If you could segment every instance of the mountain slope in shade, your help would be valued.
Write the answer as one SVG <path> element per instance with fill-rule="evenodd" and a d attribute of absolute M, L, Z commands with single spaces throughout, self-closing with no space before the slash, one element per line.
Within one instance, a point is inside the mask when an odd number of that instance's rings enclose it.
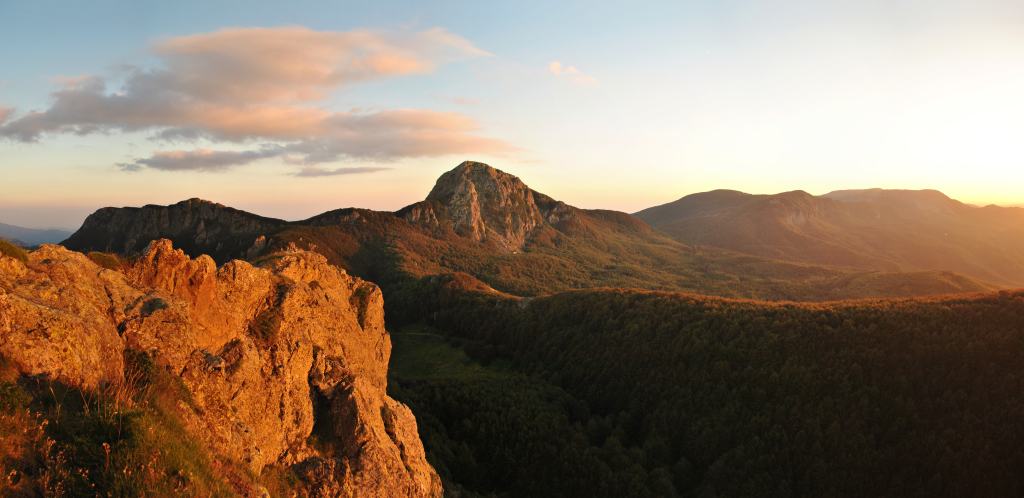
<path fill-rule="evenodd" d="M 0 223 L 0 237 L 21 242 L 21 245 L 32 246 L 42 244 L 57 244 L 71 235 L 71 232 L 53 229 L 42 230 L 26 228 L 17 226 Z"/>
<path fill-rule="evenodd" d="M 211 254 L 218 263 L 236 259 L 255 259 L 293 245 L 321 253 L 333 264 L 381 285 L 386 294 L 419 278 L 458 272 L 496 291 L 527 297 L 578 288 L 621 287 L 679 291 L 764 300 L 817 300 L 985 291 L 998 286 L 960 275 L 951 278 L 937 274 L 905 275 L 881 275 L 753 257 L 723 250 L 696 249 L 654 232 L 647 224 L 623 212 L 578 209 L 533 190 L 516 177 L 486 165 L 468 161 L 442 176 L 424 200 L 392 213 L 353 208 L 337 209 L 296 223 L 270 219 L 196 199 L 165 207 L 107 208 L 90 215 L 80 231 L 64 243 L 67 247 L 81 251 L 110 249 L 127 254 L 137 252 L 152 238 L 167 238 L 190 254 Z"/>
<path fill-rule="evenodd" d="M 821 264 L 882 271 L 954 271 L 980 279 L 1005 285 L 1024 285 L 1024 209 L 990 206 L 979 208 L 964 204 L 933 190 L 914 191 L 871 189 L 838 191 L 818 197 L 799 191 L 768 195 L 753 195 L 730 191 L 716 191 L 690 195 L 674 202 L 640 211 L 635 216 L 684 243 L 708 245 L 759 256 L 810 264 Z"/>
<path fill-rule="evenodd" d="M 169 206 L 148 205 L 143 207 L 103 208 L 88 216 L 81 228 L 61 243 L 65 247 L 82 251 L 111 251 L 116 253 L 131 254 L 141 251 L 152 240 L 162 238 L 173 240 L 177 246 L 191 255 L 209 254 L 218 260 L 230 260 L 225 248 L 254 242 L 248 235 L 275 229 L 287 225 L 284 220 L 263 217 L 208 201 L 194 198 Z"/>

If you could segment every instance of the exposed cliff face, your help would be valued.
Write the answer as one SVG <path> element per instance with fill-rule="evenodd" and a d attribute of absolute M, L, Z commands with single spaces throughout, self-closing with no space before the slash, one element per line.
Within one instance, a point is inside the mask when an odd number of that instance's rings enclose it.
<path fill-rule="evenodd" d="M 190 199 L 170 206 L 147 205 L 141 208 L 103 208 L 89 216 L 78 231 L 62 243 L 65 247 L 80 251 L 111 251 L 126 254 L 136 254 L 152 240 L 162 238 L 173 239 L 177 245 L 185 247 L 192 254 L 214 254 L 219 256 L 230 251 L 230 257 L 244 257 L 236 250 L 241 247 L 248 249 L 258 234 L 284 226 L 286 221 L 263 217 L 200 199 Z M 231 258 L 218 257 L 222 260 Z"/>
<path fill-rule="evenodd" d="M 554 224 L 568 220 L 580 221 L 575 208 L 533 191 L 518 178 L 482 163 L 467 161 L 440 177 L 427 197 L 427 201 L 437 201 L 447 209 L 452 228 L 458 233 L 480 242 L 491 241 L 507 252 L 515 252 L 527 242 L 535 229 L 546 224 Z M 430 215 L 424 215 L 421 209 L 407 211 L 404 215 L 409 220 L 431 219 Z"/>
<path fill-rule="evenodd" d="M 441 176 L 426 199 L 440 201 L 449 211 L 453 228 L 457 232 L 479 242 L 492 241 L 507 251 L 514 251 L 524 244 L 529 233 L 545 220 L 533 200 L 533 192 L 519 179 L 481 163 L 467 161 Z"/>
<path fill-rule="evenodd" d="M 384 328 L 381 292 L 375 285 L 344 274 L 315 252 L 291 251 L 270 259 L 261 269 L 237 260 L 218 268 L 207 255 L 192 260 L 165 240 L 151 242 L 137 262 L 123 273 L 98 267 L 82 254 L 49 244 L 31 254 L 27 265 L 11 258 L 0 258 L 0 352 L 25 375 L 53 378 L 77 385 L 94 386 L 123 376 L 123 351 L 129 349 L 151 354 L 160 365 L 179 375 L 192 394 L 193 406 L 179 406 L 179 414 L 191 431 L 217 452 L 244 463 L 257 473 L 267 464 L 291 465 L 308 480 L 313 496 L 440 496 L 440 480 L 426 461 L 411 411 L 385 395 L 390 339 Z M 327 454 L 306 445 L 315 424 L 324 424 L 339 441 Z"/>

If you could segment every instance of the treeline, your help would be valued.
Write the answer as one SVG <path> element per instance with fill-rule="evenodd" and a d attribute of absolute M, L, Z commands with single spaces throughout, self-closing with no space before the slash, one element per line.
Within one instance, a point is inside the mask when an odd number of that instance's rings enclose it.
<path fill-rule="evenodd" d="M 668 496 L 666 488 L 654 489 L 660 475 L 680 496 L 1008 496 L 1024 492 L 1024 293 L 1018 291 L 969 296 L 813 304 L 774 304 L 665 293 L 607 289 L 569 292 L 527 301 L 469 292 L 438 293 L 436 326 L 454 336 L 492 346 L 496 355 L 511 360 L 515 370 L 563 391 L 584 404 L 561 409 L 566 438 L 579 438 L 584 456 L 589 448 L 621 447 L 626 459 L 620 461 L 621 475 L 628 491 L 606 496 Z M 474 456 L 509 453 L 515 446 L 461 428 L 476 417 L 498 417 L 491 425 L 511 431 L 522 420 L 559 403 L 519 401 L 517 387 L 440 382 L 416 386 L 410 400 L 417 417 L 441 421 L 449 438 L 448 449 L 465 444 Z M 458 479 L 467 467 L 456 458 L 434 456 Z M 492 480 L 477 483 L 480 489 L 518 489 L 526 484 Z M 573 492 L 571 488 L 551 488 L 544 496 L 602 496 L 601 492 Z M 586 468 L 573 451 L 565 451 L 565 461 L 547 468 Z M 492 475 L 480 468 L 509 462 L 477 462 L 476 476 Z M 561 438 L 538 432 L 530 445 Z M 540 474 L 526 473 L 520 478 L 545 482 Z M 561 475 L 572 480 L 581 470 Z"/>

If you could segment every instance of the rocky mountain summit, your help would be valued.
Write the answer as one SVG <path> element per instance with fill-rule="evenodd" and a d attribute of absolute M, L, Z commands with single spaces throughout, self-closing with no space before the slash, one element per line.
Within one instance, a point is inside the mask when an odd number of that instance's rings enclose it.
<path fill-rule="evenodd" d="M 545 220 L 533 197 L 533 192 L 518 178 L 484 164 L 467 161 L 441 176 L 427 197 L 427 201 L 436 200 L 446 206 L 450 214 L 452 227 L 456 232 L 479 242 L 491 240 L 507 251 L 513 252 L 524 244 L 530 232 Z"/>
<path fill-rule="evenodd" d="M 427 201 L 438 201 L 447 208 L 453 230 L 478 242 L 492 241 L 507 252 L 515 252 L 526 243 L 534 229 L 545 224 L 553 224 L 570 220 L 579 221 L 577 209 L 533 191 L 519 178 L 482 163 L 467 161 L 440 177 L 427 197 Z"/>
<path fill-rule="evenodd" d="M 267 466 L 291 467 L 304 481 L 304 492 L 312 496 L 431 497 L 441 495 L 440 479 L 426 460 L 411 410 L 386 396 L 386 373 L 392 343 L 384 327 L 381 292 L 376 285 L 351 276 L 329 264 L 318 254 L 294 249 L 267 256 L 259 266 L 234 260 L 218 268 L 208 255 L 192 259 L 163 239 L 149 243 L 137 261 L 121 270 L 104 269 L 82 254 L 48 244 L 29 254 L 27 262 L 0 256 L 0 354 L 26 378 L 48 379 L 86 388 L 113 383 L 125 377 L 125 351 L 151 356 L 157 365 L 180 379 L 190 392 L 190 403 L 181 403 L 176 411 L 188 430 L 216 453 L 239 463 L 257 475 Z M 309 444 L 315 425 L 333 441 L 328 449 Z M 230 230 L 230 214 L 220 209 L 220 215 Z M 198 210 L 216 213 L 217 207 L 199 205 Z"/>
<path fill-rule="evenodd" d="M 227 249 L 242 244 L 252 245 L 257 235 L 288 225 L 286 221 L 260 216 L 201 199 L 194 198 L 168 206 L 148 205 L 140 208 L 130 207 L 117 208 L 111 207 L 99 209 L 87 218 L 80 229 L 62 243 L 65 247 L 85 251 L 110 251 L 125 254 L 136 254 L 152 240 L 162 238 L 173 240 L 177 246 L 190 254 L 211 254 L 218 260 L 226 260 L 240 255 L 227 255 Z"/>

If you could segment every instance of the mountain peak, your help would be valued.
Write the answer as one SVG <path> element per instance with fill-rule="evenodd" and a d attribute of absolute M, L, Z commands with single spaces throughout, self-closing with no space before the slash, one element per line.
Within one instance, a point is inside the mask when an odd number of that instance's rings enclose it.
<path fill-rule="evenodd" d="M 466 161 L 439 178 L 426 199 L 440 202 L 449 210 L 453 230 L 478 242 L 490 241 L 509 252 L 515 252 L 526 242 L 533 229 L 545 222 L 545 218 L 536 204 L 533 191 L 517 177 L 480 162 Z"/>

